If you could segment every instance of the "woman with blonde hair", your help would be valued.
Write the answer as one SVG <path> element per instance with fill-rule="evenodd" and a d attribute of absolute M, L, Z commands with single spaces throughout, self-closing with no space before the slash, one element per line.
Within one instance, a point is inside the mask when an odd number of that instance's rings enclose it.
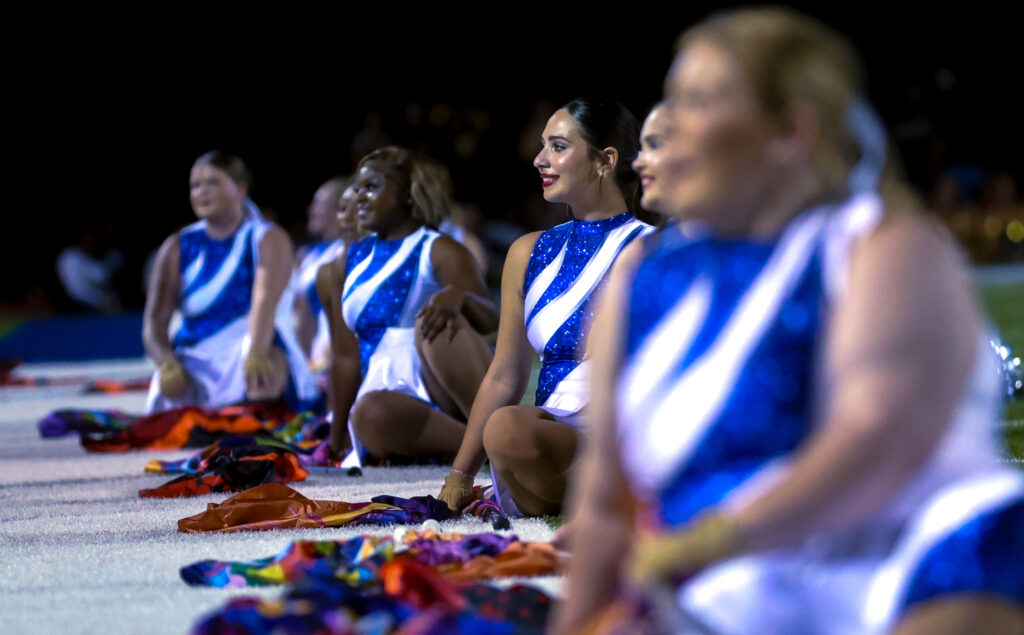
<path fill-rule="evenodd" d="M 671 227 L 622 256 L 592 334 L 595 426 L 578 487 L 567 598 L 554 630 L 611 630 L 637 614 L 626 600 L 603 612 L 615 597 L 671 598 L 668 603 L 710 632 L 916 633 L 959 632 L 1016 633 L 1024 631 L 1024 475 L 1003 462 L 996 434 L 999 379 L 961 256 L 935 223 L 920 213 L 888 167 L 884 132 L 864 101 L 857 59 L 841 37 L 809 18 L 781 9 L 750 9 L 717 14 L 686 31 L 665 86 L 672 117 L 665 139 L 670 159 L 660 181 L 661 211 L 705 227 L 704 235 L 683 237 Z M 682 622 L 649 624 L 649 629 L 680 630 Z"/>
<path fill-rule="evenodd" d="M 197 158 L 190 172 L 190 200 L 198 221 L 169 237 L 159 249 L 151 277 L 144 318 L 143 342 L 149 355 L 158 366 L 149 394 L 148 411 L 156 412 L 186 405 L 217 407 L 248 401 L 276 400 L 282 397 L 295 409 L 309 408 L 319 395 L 291 326 L 290 312 L 292 301 L 288 284 L 293 246 L 282 229 L 263 220 L 247 194 L 251 176 L 241 158 L 214 150 Z M 167 332 L 175 308 L 182 312 L 182 323 L 172 340 Z"/>

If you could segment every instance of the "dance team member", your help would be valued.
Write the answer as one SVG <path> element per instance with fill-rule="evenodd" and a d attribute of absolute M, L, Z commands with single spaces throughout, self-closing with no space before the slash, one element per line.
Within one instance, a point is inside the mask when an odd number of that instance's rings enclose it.
<path fill-rule="evenodd" d="M 712 632 L 915 633 L 1024 633 L 1024 474 L 1003 463 L 996 435 L 999 381 L 961 256 L 932 221 L 920 213 L 885 165 L 885 134 L 860 96 L 862 87 L 857 61 L 839 34 L 788 10 L 756 9 L 717 14 L 687 31 L 665 86 L 672 113 L 666 144 L 669 157 L 654 181 L 664 209 L 680 220 L 698 219 L 711 233 L 694 240 L 669 227 L 620 259 L 594 330 L 594 433 L 583 462 L 573 546 L 568 596 L 553 630 L 611 629 L 626 602 L 594 619 L 625 588 L 644 589 L 683 581 L 671 594 L 687 614 Z"/>
<path fill-rule="evenodd" d="M 391 146 L 370 153 L 360 162 L 356 177 L 356 217 L 361 231 L 371 234 L 346 248 L 344 257 L 321 269 L 317 286 L 329 320 L 333 355 L 331 370 L 331 406 L 334 420 L 329 447 L 335 460 L 347 449 L 350 431 L 355 451 L 353 460 L 367 451 L 379 460 L 397 456 L 452 455 L 459 449 L 472 401 L 493 354 L 483 335 L 497 328 L 498 311 L 487 290 L 477 263 L 462 245 L 434 229 L 449 215 L 451 185 L 447 170 L 432 159 L 408 149 Z"/>
<path fill-rule="evenodd" d="M 320 302 L 316 287 L 317 274 L 320 268 L 336 259 L 346 245 L 355 241 L 359 237 L 354 217 L 355 189 L 349 177 L 336 177 L 323 184 L 317 191 L 309 207 L 308 232 L 320 240 L 298 250 L 292 283 L 295 293 L 294 319 L 296 332 L 303 349 L 308 352 L 311 371 L 326 385 L 326 374 L 331 356 L 329 330 L 326 315 Z"/>
<path fill-rule="evenodd" d="M 304 409 L 318 397 L 305 358 L 290 326 L 291 296 L 286 292 L 293 258 L 290 240 L 280 228 L 261 219 L 257 207 L 247 198 L 250 175 L 241 158 L 215 151 L 199 156 L 190 173 L 190 201 L 199 221 L 170 236 L 162 245 L 156 258 L 145 310 L 143 334 L 144 347 L 159 368 L 151 385 L 147 408 L 151 413 L 185 405 L 217 407 L 248 401 L 274 400 L 283 396 L 292 408 Z M 174 309 L 181 310 L 183 321 L 172 342 L 167 332 Z"/>
<path fill-rule="evenodd" d="M 498 499 L 507 514 L 533 516 L 559 512 L 564 495 L 566 476 L 577 450 L 584 407 L 588 402 L 586 338 L 594 307 L 594 298 L 618 254 L 633 240 L 652 228 L 636 218 L 638 182 L 630 164 L 637 154 L 638 128 L 636 119 L 620 102 L 602 98 L 582 98 L 569 103 L 552 114 L 542 134 L 542 148 L 535 160 L 547 201 L 567 204 L 573 219 L 547 231 L 530 233 L 518 239 L 509 249 L 502 276 L 502 310 L 495 356 L 473 405 L 466 436 L 438 498 L 458 510 L 471 499 L 474 476 L 488 456 Z M 534 355 L 540 355 L 542 364 L 534 406 L 517 406 L 526 388 Z"/>

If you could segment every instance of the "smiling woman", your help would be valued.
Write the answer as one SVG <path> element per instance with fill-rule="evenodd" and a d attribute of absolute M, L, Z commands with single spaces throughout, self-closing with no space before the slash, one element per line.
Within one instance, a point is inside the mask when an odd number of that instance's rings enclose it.
<path fill-rule="evenodd" d="M 644 195 L 678 222 L 630 249 L 615 268 L 592 334 L 594 417 L 579 480 L 568 591 L 553 632 L 617 632 L 625 628 L 655 632 L 679 629 L 678 622 L 637 625 L 635 619 L 671 619 L 682 612 L 708 632 L 919 633 L 1024 633 L 1024 475 L 1003 461 L 995 434 L 999 374 L 958 250 L 916 205 L 890 169 L 884 130 L 863 98 L 858 59 L 839 33 L 787 9 L 741 9 L 714 15 L 685 32 L 666 85 L 668 125 L 652 136 L 665 153 L 637 161 L 650 180 Z M 704 226 L 698 237 L 684 230 L 693 220 Z"/>
<path fill-rule="evenodd" d="M 290 326 L 291 296 L 286 291 L 292 259 L 291 242 L 280 228 L 263 221 L 247 195 L 250 174 L 240 158 L 212 151 L 198 158 L 190 173 L 190 200 L 199 221 L 168 238 L 159 250 L 151 278 L 144 319 L 143 341 L 149 356 L 160 366 L 151 385 L 148 408 L 151 413 L 183 405 L 220 406 L 251 400 L 270 400 L 285 397 L 294 409 L 306 408 L 318 397 L 307 364 Z M 171 342 L 167 329 L 175 308 L 183 313 L 183 323 Z"/>
<path fill-rule="evenodd" d="M 482 335 L 496 328 L 497 311 L 473 257 L 462 245 L 435 230 L 449 213 L 450 183 L 445 167 L 411 150 L 391 146 L 374 152 L 360 160 L 355 185 L 354 215 L 360 230 L 371 235 L 349 246 L 330 266 L 321 269 L 317 285 L 330 325 L 332 352 L 330 404 L 334 419 L 329 448 L 334 459 L 339 460 L 352 442 L 352 463 L 360 463 L 368 455 L 377 458 L 453 455 L 460 445 L 471 403 L 493 354 Z"/>
<path fill-rule="evenodd" d="M 502 313 L 495 358 L 474 401 L 466 436 L 438 498 L 457 510 L 472 496 L 472 483 L 486 456 L 490 460 L 497 496 L 506 514 L 534 516 L 559 512 L 564 495 L 568 471 L 576 455 L 589 397 L 586 378 L 589 367 L 586 340 L 595 303 L 608 270 L 626 245 L 652 228 L 637 218 L 637 178 L 630 165 L 637 152 L 637 120 L 619 101 L 602 98 L 582 98 L 559 109 L 548 120 L 534 164 L 539 172 L 546 200 L 569 205 L 573 219 L 548 231 L 531 233 L 518 239 L 509 250 L 502 278 Z M 535 353 L 542 361 L 534 407 L 517 405 L 523 396 Z"/>

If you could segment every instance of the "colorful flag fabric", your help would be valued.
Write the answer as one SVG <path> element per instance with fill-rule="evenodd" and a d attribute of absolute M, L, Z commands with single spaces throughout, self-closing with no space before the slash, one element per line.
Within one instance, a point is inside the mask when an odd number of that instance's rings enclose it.
<path fill-rule="evenodd" d="M 390 496 L 377 496 L 369 502 L 316 501 L 308 499 L 293 489 L 277 483 L 268 483 L 233 496 L 220 503 L 210 503 L 207 511 L 179 520 L 177 529 L 184 533 L 254 531 L 289 528 L 316 528 L 360 524 L 420 523 L 429 519 L 446 520 L 457 516 L 444 503 L 429 496 L 406 499 Z"/>
<path fill-rule="evenodd" d="M 165 450 L 206 446 L 225 436 L 265 433 L 286 442 L 312 446 L 329 432 L 329 424 L 311 414 L 294 415 L 282 406 L 262 404 L 247 404 L 217 409 L 186 407 L 144 416 L 134 416 L 116 411 L 88 410 L 61 410 L 51 413 L 38 422 L 38 426 L 41 436 L 49 438 L 80 432 L 82 447 L 91 452 L 121 452 L 133 450 Z M 318 439 L 310 439 L 313 430 L 324 435 Z"/>
<path fill-rule="evenodd" d="M 308 577 L 323 579 L 333 578 L 353 586 L 362 586 L 380 581 L 381 566 L 386 562 L 397 560 L 413 560 L 431 568 L 443 578 L 451 582 L 468 583 L 486 579 L 514 576 L 554 575 L 560 563 L 557 551 L 548 543 L 528 543 L 520 541 L 517 536 L 492 533 L 467 534 L 440 533 L 430 530 L 418 532 L 409 528 L 402 537 L 364 535 L 337 541 L 295 541 L 275 556 L 245 562 L 203 561 L 181 568 L 181 577 L 191 585 L 235 588 L 300 582 Z"/>
<path fill-rule="evenodd" d="M 209 446 L 197 455 L 178 461 L 151 461 L 146 465 L 145 472 L 156 473 L 176 472 L 182 475 L 156 488 L 139 490 L 139 496 L 143 498 L 164 498 L 197 496 L 212 493 L 239 492 L 267 483 L 286 483 L 305 480 L 308 474 L 300 464 L 297 454 L 305 451 L 271 438 L 246 435 L 225 438 Z"/>
<path fill-rule="evenodd" d="M 486 522 L 507 521 L 495 504 L 474 502 L 461 512 L 451 511 L 445 503 L 430 496 L 413 497 L 409 499 L 386 495 L 374 497 L 371 501 L 353 503 L 338 501 L 310 500 L 288 486 L 276 483 L 267 483 L 235 495 L 220 503 L 210 503 L 206 511 L 178 521 L 178 530 L 185 533 L 259 531 L 276 529 L 313 528 L 370 524 L 418 524 L 431 519 L 441 521 L 459 517 L 464 512 L 478 517 Z"/>
<path fill-rule="evenodd" d="M 356 561 L 346 560 L 347 564 L 363 565 L 368 577 L 356 576 L 356 584 L 350 583 L 351 577 L 339 576 L 325 567 L 310 570 L 279 599 L 239 598 L 199 622 L 193 632 L 198 634 L 313 633 L 542 633 L 552 604 L 551 598 L 541 590 L 523 584 L 503 589 L 484 584 L 459 585 L 444 579 L 434 568 L 407 555 L 411 548 L 395 555 L 393 541 L 362 537 L 328 547 L 305 545 L 315 551 L 322 549 L 336 556 L 343 552 L 363 558 Z M 446 541 L 435 535 L 435 542 L 458 542 L 467 536 Z M 431 540 L 423 534 L 413 541 Z M 327 562 L 330 555 L 316 561 Z M 288 560 L 288 549 L 282 563 Z"/>

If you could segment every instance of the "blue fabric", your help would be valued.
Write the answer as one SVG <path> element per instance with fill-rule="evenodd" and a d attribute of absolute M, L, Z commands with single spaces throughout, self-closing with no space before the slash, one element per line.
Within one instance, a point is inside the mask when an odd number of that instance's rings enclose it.
<path fill-rule="evenodd" d="M 634 219 L 629 212 L 597 221 L 572 221 L 558 226 L 541 234 L 531 253 L 524 280 L 524 291 L 528 292 L 539 273 L 552 263 L 565 245 L 565 255 L 555 278 L 541 296 L 525 320 L 527 327 L 539 311 L 568 290 L 576 281 L 582 270 L 604 244 L 611 231 Z M 542 405 L 565 377 L 581 363 L 588 327 L 594 317 L 594 299 L 604 284 L 603 280 L 576 311 L 563 323 L 547 342 L 542 353 L 542 364 L 535 395 L 535 405 Z M 644 230 L 639 226 L 621 246 L 626 246 Z"/>
<path fill-rule="evenodd" d="M 660 505 L 662 521 L 671 526 L 683 524 L 699 511 L 722 501 L 729 493 L 772 460 L 788 454 L 803 440 L 810 430 L 815 356 L 823 293 L 819 257 L 814 254 L 755 346 L 716 419 L 710 423 L 689 459 L 661 492 Z M 707 238 L 694 241 L 683 241 L 674 236 L 656 236 L 647 243 L 651 252 L 638 269 L 631 289 L 626 340 L 627 359 L 636 353 L 645 338 L 685 294 L 698 277 L 712 283 L 710 306 L 691 346 L 676 367 L 663 378 L 658 393 L 671 388 L 675 381 L 710 349 L 777 247 L 771 243 L 730 241 Z"/>
<path fill-rule="evenodd" d="M 255 281 L 256 257 L 252 242 L 254 234 L 248 233 L 241 258 L 228 283 L 206 311 L 194 316 L 184 316 L 181 327 L 175 336 L 173 343 L 174 348 L 195 346 L 199 342 L 215 334 L 229 324 L 250 313 L 252 289 Z M 232 247 L 237 233 L 223 240 L 214 240 L 200 227 L 184 230 L 180 235 L 180 271 L 184 272 L 197 257 L 204 256 L 203 265 L 197 277 L 182 293 L 181 298 L 186 298 L 215 276 L 220 269 Z M 238 231 L 245 229 L 244 223 Z"/>
<path fill-rule="evenodd" d="M 353 329 L 359 341 L 362 374 L 366 374 L 370 358 L 389 327 L 398 325 L 411 289 L 416 284 L 423 245 L 426 240 L 424 235 L 406 259 L 374 292 L 357 319 Z M 349 254 L 349 270 L 362 259 L 358 254 L 365 258 L 367 253 L 363 243 L 371 240 L 372 260 L 367 268 L 349 288 L 349 294 L 379 271 L 401 245 L 404 240 L 380 241 L 372 237 L 359 241 L 357 254 Z"/>
<path fill-rule="evenodd" d="M 300 290 L 305 296 L 310 307 L 313 316 L 318 317 L 323 309 L 316 286 L 316 278 L 314 275 L 305 287 Z M 313 262 L 317 262 L 318 258 L 336 243 L 331 242 L 318 242 L 307 247 L 307 254 L 304 260 L 308 259 Z"/>
<path fill-rule="evenodd" d="M 922 560 L 910 581 L 902 605 L 904 612 L 916 604 L 943 595 L 964 593 L 997 595 L 1024 607 L 1024 501 L 1018 501 L 1013 504 L 978 517 L 961 527 L 930 549 Z"/>

